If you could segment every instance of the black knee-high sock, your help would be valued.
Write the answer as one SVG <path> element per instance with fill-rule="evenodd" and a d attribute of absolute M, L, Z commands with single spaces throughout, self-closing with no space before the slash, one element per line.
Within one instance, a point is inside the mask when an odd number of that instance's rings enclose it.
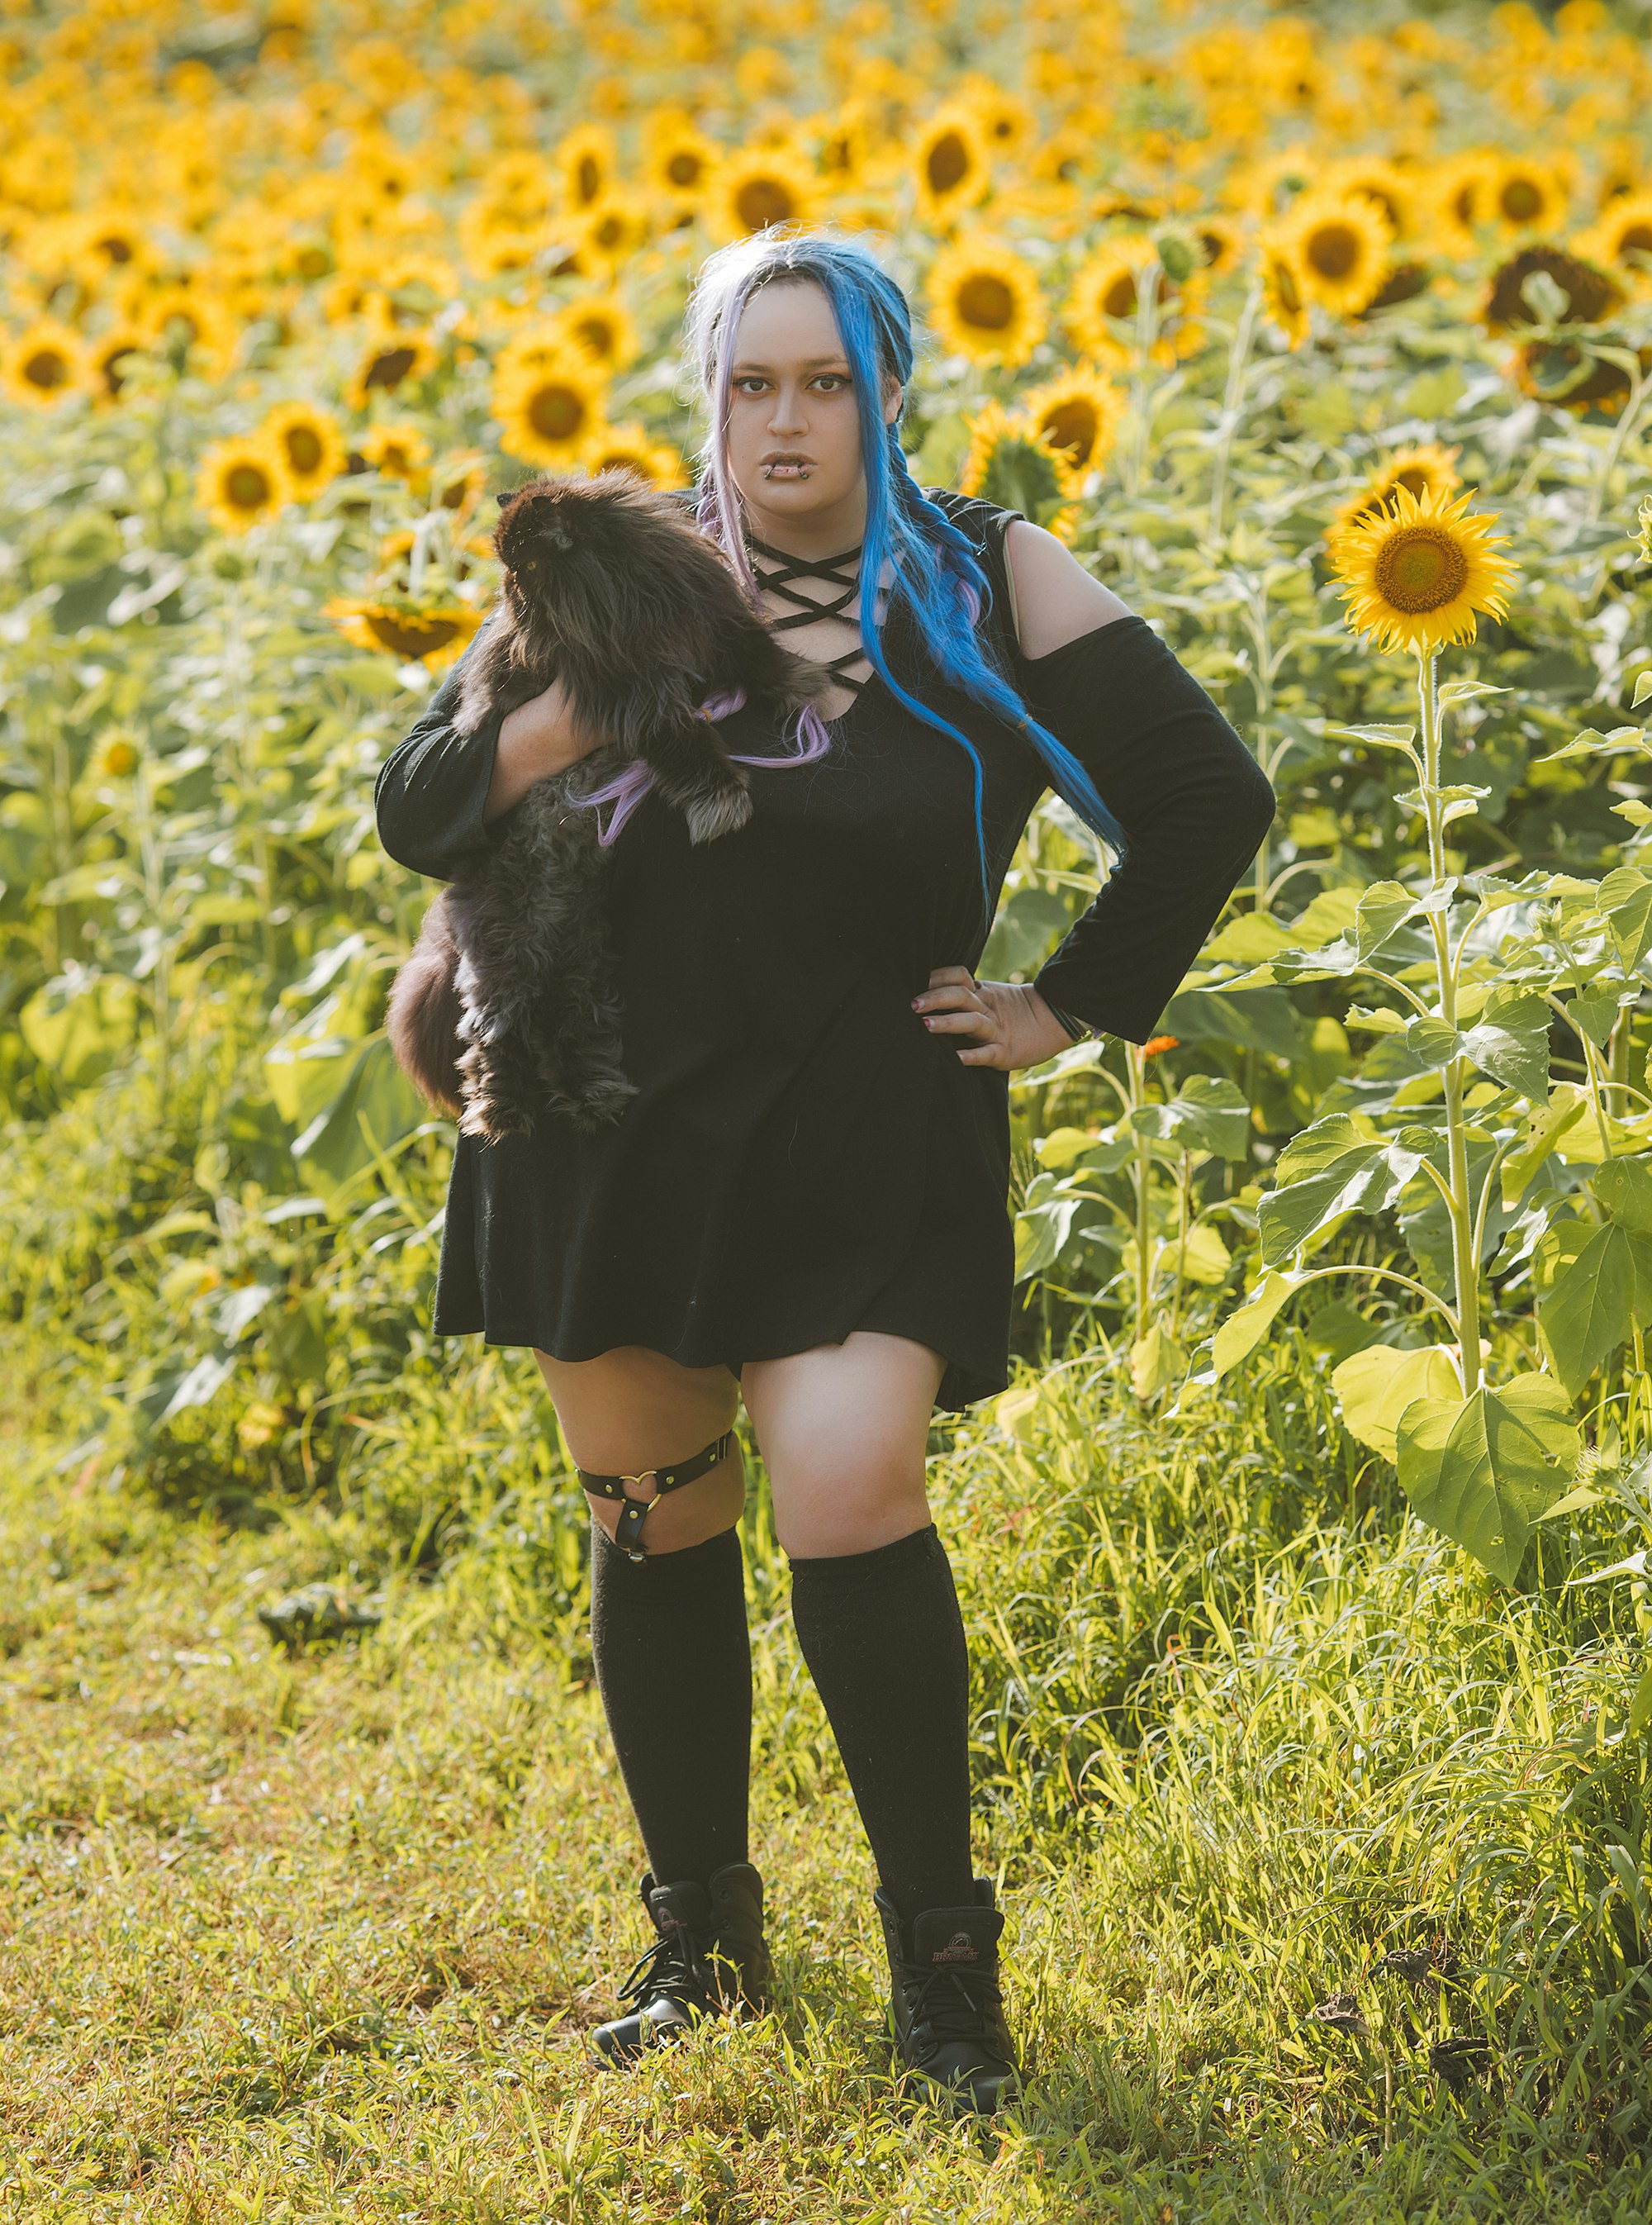
<path fill-rule="evenodd" d="M 861 1555 L 792 1559 L 792 1606 L 800 1645 L 826 1710 L 884 1887 L 905 1922 L 927 1909 L 969 1906 L 974 1899 L 970 1842 L 967 1744 L 968 1666 L 966 1643 L 946 1550 L 934 1526 Z"/>
<path fill-rule="evenodd" d="M 628 1792 L 656 1883 L 706 1882 L 719 1867 L 748 1859 L 748 1804 L 751 1709 L 751 1672 L 739 1533 L 733 1528 L 692 1547 L 634 1562 L 593 1522 L 591 1570 L 592 1654 L 597 1683 Z"/>

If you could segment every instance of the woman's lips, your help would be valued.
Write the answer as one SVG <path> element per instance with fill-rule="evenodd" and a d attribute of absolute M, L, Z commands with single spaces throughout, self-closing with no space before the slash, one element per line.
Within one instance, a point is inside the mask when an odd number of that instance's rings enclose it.
<path fill-rule="evenodd" d="M 770 479 L 806 478 L 813 467 L 806 463 L 782 460 L 770 463 L 763 466 L 765 477 Z"/>

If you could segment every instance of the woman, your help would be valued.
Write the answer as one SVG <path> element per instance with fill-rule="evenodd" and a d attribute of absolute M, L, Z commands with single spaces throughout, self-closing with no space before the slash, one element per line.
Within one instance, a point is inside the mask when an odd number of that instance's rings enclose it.
<path fill-rule="evenodd" d="M 592 1509 L 592 1641 L 598 1685 L 649 1863 L 641 1890 L 656 1941 L 621 1992 L 630 2010 L 593 2035 L 606 2058 L 624 2063 L 709 2015 L 763 2006 L 769 1992 L 761 1880 L 747 1857 L 750 1671 L 738 1530 L 745 1485 L 732 1423 L 741 1396 L 769 1474 L 800 1646 L 827 1711 L 876 1861 L 898 2057 L 921 2088 L 959 2114 L 997 2108 L 1017 2075 L 997 1986 L 1002 1915 L 970 1858 L 967 1651 L 948 1561 L 925 1497 L 928 1423 L 1006 1386 L 1012 1279 L 1007 1075 L 1102 1029 L 1144 1042 L 1263 838 L 1275 799 L 1238 737 L 1149 625 L 1019 512 L 914 485 L 898 437 L 913 353 L 908 301 L 864 244 L 831 230 L 757 234 L 710 257 L 689 303 L 688 352 L 711 409 L 696 516 L 793 647 L 832 664 L 842 684 L 788 738 L 737 709 L 721 732 L 750 771 L 755 812 L 744 828 L 699 847 L 632 772 L 592 796 L 604 824 L 627 1072 L 639 1087 L 622 1120 L 594 1138 L 545 1121 L 534 1137 L 455 1147 L 434 1326 L 533 1348 Z M 498 839 L 525 789 L 601 743 L 574 731 L 557 686 L 465 738 L 453 732 L 457 669 L 380 773 L 376 800 L 384 848 L 414 870 L 448 879 Z M 998 891 L 1030 810 L 1054 786 L 1124 860 L 1030 986 L 974 979 Z"/>

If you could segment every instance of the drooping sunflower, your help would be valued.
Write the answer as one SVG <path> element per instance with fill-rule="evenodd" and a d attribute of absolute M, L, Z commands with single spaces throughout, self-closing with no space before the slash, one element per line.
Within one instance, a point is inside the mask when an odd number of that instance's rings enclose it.
<path fill-rule="evenodd" d="M 1596 323 L 1611 314 L 1624 300 L 1623 290 L 1610 273 L 1595 263 L 1557 246 L 1535 244 L 1507 257 L 1491 272 L 1478 314 L 1479 320 L 1492 335 L 1538 321 L 1521 291 L 1528 279 L 1541 271 L 1557 284 L 1565 301 L 1564 322 Z"/>
<path fill-rule="evenodd" d="M 1623 195 L 1611 203 L 1592 225 L 1574 237 L 1571 249 L 1579 257 L 1611 271 L 1639 295 L 1652 291 L 1652 192 Z"/>
<path fill-rule="evenodd" d="M 348 447 L 336 420 L 329 412 L 313 403 L 295 401 L 277 404 L 269 412 L 256 431 L 280 453 L 292 498 L 307 502 L 347 467 Z"/>
<path fill-rule="evenodd" d="M 604 432 L 607 382 L 586 358 L 570 349 L 558 359 L 495 369 L 491 409 L 503 426 L 500 444 L 505 452 L 536 466 L 572 469 L 579 466 L 586 448 Z"/>
<path fill-rule="evenodd" d="M 1135 361 L 1134 325 L 1138 306 L 1138 282 L 1149 264 L 1158 262 L 1157 251 L 1151 238 L 1144 233 L 1122 233 L 1102 241 L 1075 272 L 1061 314 L 1061 321 L 1079 349 L 1098 364 L 1111 368 L 1127 368 Z M 1157 297 L 1161 307 L 1173 302 L 1177 288 L 1168 272 L 1160 269 Z M 1171 352 L 1161 340 L 1155 349 L 1155 359 L 1171 360 Z"/>
<path fill-rule="evenodd" d="M 345 384 L 345 399 L 351 409 L 365 412 L 376 394 L 395 395 L 416 385 L 436 368 L 439 349 L 431 333 L 415 328 L 386 327 L 370 340 Z"/>
<path fill-rule="evenodd" d="M 433 672 L 445 669 L 457 661 L 483 621 L 483 611 L 453 600 L 418 608 L 375 598 L 338 595 L 323 604 L 322 613 L 347 639 L 358 647 L 394 656 L 402 662 L 417 662 Z"/>
<path fill-rule="evenodd" d="M 0 388 L 15 401 L 41 409 L 55 408 L 72 396 L 89 392 L 91 382 L 85 344 L 76 329 L 54 318 L 40 318 L 0 347 Z"/>
<path fill-rule="evenodd" d="M 1292 244 L 1270 228 L 1263 232 L 1258 241 L 1259 270 L 1262 280 L 1263 310 L 1269 321 L 1284 335 L 1293 352 L 1308 336 L 1311 328 L 1307 285 Z"/>
<path fill-rule="evenodd" d="M 779 148 L 741 149 L 726 157 L 715 174 L 704 206 L 705 221 L 713 238 L 722 244 L 785 224 L 813 222 L 821 211 L 824 184 L 804 154 L 790 143 Z"/>
<path fill-rule="evenodd" d="M 1380 206 L 1363 193 L 1335 193 L 1313 189 L 1300 196 L 1277 229 L 1289 247 L 1307 293 L 1333 315 L 1351 316 L 1364 309 L 1382 286 L 1389 264 L 1394 230 Z"/>
<path fill-rule="evenodd" d="M 1382 283 L 1376 294 L 1358 314 L 1358 320 L 1368 320 L 1385 309 L 1412 300 L 1430 290 L 1437 281 L 1432 266 L 1423 261 L 1390 261 Z"/>
<path fill-rule="evenodd" d="M 1446 643 L 1473 641 L 1477 612 L 1500 618 L 1507 613 L 1507 590 L 1515 576 L 1515 566 L 1496 552 L 1505 538 L 1490 533 L 1497 514 L 1467 515 L 1472 489 L 1453 497 L 1445 488 L 1428 489 L 1419 499 L 1403 484 L 1395 490 L 1394 504 L 1345 529 L 1330 546 L 1331 566 L 1347 607 L 1345 620 L 1351 631 L 1372 634 L 1378 648 L 1428 655 Z"/>
<path fill-rule="evenodd" d="M 618 163 L 614 134 L 604 125 L 592 123 L 576 126 L 566 134 L 554 152 L 554 162 L 566 209 L 573 213 L 586 212 L 605 198 L 618 184 Z"/>
<path fill-rule="evenodd" d="M 589 446 L 581 460 L 587 473 L 592 476 L 607 469 L 627 469 L 658 489 L 673 490 L 687 488 L 690 484 L 680 451 L 669 443 L 653 441 L 641 422 L 630 422 L 617 426 L 604 426 Z"/>
<path fill-rule="evenodd" d="M 1432 489 L 1453 493 L 1462 483 L 1453 466 L 1460 447 L 1430 442 L 1405 446 L 1387 457 L 1355 494 L 1336 510 L 1326 536 L 1329 542 L 1353 523 L 1395 508 L 1396 490 L 1404 486 L 1417 498 Z"/>
<path fill-rule="evenodd" d="M 1631 382 L 1627 369 L 1581 343 L 1551 344 L 1533 339 L 1516 350 L 1508 369 L 1520 391 L 1535 400 L 1579 416 L 1598 409 L 1609 416 L 1617 416 L 1631 392 Z M 1636 351 L 1643 380 L 1652 371 L 1652 347 L 1642 346 Z"/>
<path fill-rule="evenodd" d="M 1008 411 L 997 401 L 988 402 L 971 425 L 971 446 L 960 475 L 959 491 L 1001 506 L 1014 508 L 1065 542 L 1071 542 L 1080 514 L 1077 498 L 1082 489 L 1082 476 L 1065 453 L 1051 446 L 1026 413 Z"/>
<path fill-rule="evenodd" d="M 356 441 L 356 452 L 369 468 L 384 476 L 402 479 L 415 491 L 421 491 L 425 483 L 425 467 L 430 453 L 430 441 L 417 426 L 408 421 L 389 421 L 368 428 Z"/>
<path fill-rule="evenodd" d="M 948 227 L 984 197 L 991 186 L 992 150 L 978 110 L 956 101 L 935 112 L 921 135 L 912 155 L 916 211 L 921 222 L 931 227 Z"/>
<path fill-rule="evenodd" d="M 1039 437 L 1081 477 L 1099 467 L 1114 446 L 1124 407 L 1124 396 L 1101 373 L 1081 364 L 1062 372 L 1058 377 L 1023 392 L 1019 397 L 1019 409 L 1031 423 Z"/>
<path fill-rule="evenodd" d="M 279 453 L 262 437 L 235 436 L 210 445 L 202 452 L 194 487 L 197 503 L 219 530 L 237 536 L 275 517 L 290 495 Z"/>
<path fill-rule="evenodd" d="M 1028 263 L 1009 245 L 984 234 L 969 233 L 942 248 L 933 261 L 926 283 L 926 295 L 942 345 L 977 363 L 1014 368 L 1025 363 L 1043 336 L 1048 320 L 1036 276 Z"/>

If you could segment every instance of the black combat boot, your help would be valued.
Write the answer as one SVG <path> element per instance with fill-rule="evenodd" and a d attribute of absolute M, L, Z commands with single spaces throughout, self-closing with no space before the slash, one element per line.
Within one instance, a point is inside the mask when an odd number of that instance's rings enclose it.
<path fill-rule="evenodd" d="M 648 1872 L 642 1880 L 642 1899 L 659 1937 L 618 1989 L 618 1999 L 634 2004 L 630 2013 L 595 2028 L 591 2037 L 600 2053 L 612 2063 L 630 2063 L 651 2047 L 673 2043 L 705 2016 L 762 2011 L 769 2003 L 772 1972 L 763 1932 L 763 1885 L 756 1867 L 746 1862 L 725 1865 L 704 1885 L 691 1880 L 661 1886 Z"/>
<path fill-rule="evenodd" d="M 991 1880 L 977 1879 L 975 1905 L 919 1912 L 908 1932 L 891 1901 L 881 1889 L 873 1895 L 883 1927 L 891 1977 L 891 2008 L 898 2058 L 925 2095 L 956 2116 L 988 2115 L 1019 2094 L 1019 2073 L 1002 2010 L 997 1944 L 1005 1919 L 997 1909 Z"/>

